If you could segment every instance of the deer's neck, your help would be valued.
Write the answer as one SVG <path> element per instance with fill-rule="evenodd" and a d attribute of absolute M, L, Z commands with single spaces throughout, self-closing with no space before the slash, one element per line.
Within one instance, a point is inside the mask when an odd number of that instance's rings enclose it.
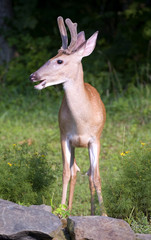
<path fill-rule="evenodd" d="M 83 76 L 83 71 L 82 64 L 80 63 L 78 68 L 72 76 L 74 76 L 66 82 L 64 84 L 65 97 L 66 99 L 67 105 L 71 113 L 75 120 L 85 116 L 85 114 L 88 114 L 89 105 L 88 96 L 87 92 L 85 88 Z"/>

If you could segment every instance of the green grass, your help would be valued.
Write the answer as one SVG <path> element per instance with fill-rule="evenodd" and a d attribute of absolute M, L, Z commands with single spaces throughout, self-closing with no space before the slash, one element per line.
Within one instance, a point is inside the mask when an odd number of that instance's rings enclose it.
<path fill-rule="evenodd" d="M 17 91 L 1 88 L 0 105 L 0 165 L 1 178 L 0 185 L 0 197 L 21 203 L 26 205 L 43 203 L 48 204 L 53 200 L 54 209 L 60 205 L 62 190 L 62 163 L 58 122 L 58 112 L 62 97 L 61 93 L 56 91 L 57 100 L 51 96 L 51 92 L 43 90 L 42 92 L 37 92 L 33 90 L 27 90 L 25 94 L 18 94 Z M 113 100 L 102 97 L 106 107 L 107 114 L 107 118 L 101 139 L 100 171 L 102 180 L 102 189 L 104 197 L 104 202 L 110 216 L 122 217 L 109 208 L 109 197 L 108 186 L 114 187 L 115 180 L 119 178 L 119 173 L 121 173 L 123 159 L 121 153 L 125 151 L 133 152 L 142 148 L 141 143 L 146 143 L 149 147 L 151 144 L 151 86 L 141 87 L 137 88 L 131 88 L 125 95 Z M 88 177 L 86 175 L 89 165 L 88 153 L 87 149 L 78 148 L 76 151 L 76 159 L 81 171 L 78 173 L 77 182 L 75 189 L 72 214 L 75 215 L 90 215 L 90 197 Z M 99 206 L 96 199 L 96 214 L 99 214 Z M 123 217 L 128 218 L 132 208 Z"/>

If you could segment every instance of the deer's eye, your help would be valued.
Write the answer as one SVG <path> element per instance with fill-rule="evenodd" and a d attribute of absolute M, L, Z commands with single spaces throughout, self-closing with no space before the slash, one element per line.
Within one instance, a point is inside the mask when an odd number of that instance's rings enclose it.
<path fill-rule="evenodd" d="M 57 60 L 57 61 L 58 64 L 62 64 L 63 62 L 63 60 Z"/>

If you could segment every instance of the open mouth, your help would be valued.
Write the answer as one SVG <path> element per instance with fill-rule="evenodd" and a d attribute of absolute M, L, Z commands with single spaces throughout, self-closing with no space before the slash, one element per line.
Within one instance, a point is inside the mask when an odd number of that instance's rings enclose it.
<path fill-rule="evenodd" d="M 33 87 L 37 89 L 40 90 L 44 88 L 46 83 L 46 82 L 45 78 L 44 80 L 40 80 L 40 81 L 41 82 Z M 39 80 L 38 79 L 38 81 L 39 81 Z"/>
<path fill-rule="evenodd" d="M 30 80 L 33 82 L 41 82 L 33 87 L 37 88 L 36 89 L 40 90 L 44 88 L 46 83 L 46 79 L 39 79 L 38 74 L 36 73 L 32 73 L 30 76 Z"/>

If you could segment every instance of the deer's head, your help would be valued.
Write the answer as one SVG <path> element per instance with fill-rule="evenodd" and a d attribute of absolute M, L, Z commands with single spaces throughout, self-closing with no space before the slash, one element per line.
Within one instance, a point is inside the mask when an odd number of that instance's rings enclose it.
<path fill-rule="evenodd" d="M 35 72 L 30 75 L 30 79 L 32 82 L 36 82 L 40 81 L 40 83 L 34 87 L 39 90 L 40 90 L 49 86 L 64 83 L 71 80 L 78 70 L 79 66 L 81 63 L 82 58 L 91 54 L 95 47 L 98 33 L 99 32 L 95 32 L 88 40 L 85 40 L 85 35 L 83 31 L 77 34 L 77 23 L 73 23 L 70 19 L 66 19 L 65 22 L 69 29 L 71 36 L 71 41 L 69 47 L 68 44 L 68 39 L 67 32 L 65 27 L 63 18 L 59 16 L 57 20 L 60 32 L 62 41 L 62 45 L 58 52 L 58 54 L 54 57 L 50 59 L 41 67 Z"/>

